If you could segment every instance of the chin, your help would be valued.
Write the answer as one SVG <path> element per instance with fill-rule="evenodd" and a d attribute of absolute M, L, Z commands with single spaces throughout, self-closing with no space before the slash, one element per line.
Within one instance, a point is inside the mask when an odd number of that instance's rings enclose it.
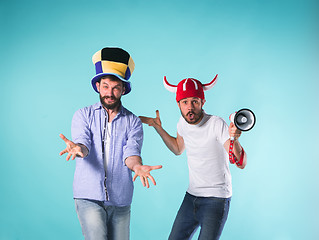
<path fill-rule="evenodd" d="M 199 121 L 197 119 L 189 120 L 191 119 L 185 119 L 187 123 L 188 122 L 190 124 L 195 124 Z"/>

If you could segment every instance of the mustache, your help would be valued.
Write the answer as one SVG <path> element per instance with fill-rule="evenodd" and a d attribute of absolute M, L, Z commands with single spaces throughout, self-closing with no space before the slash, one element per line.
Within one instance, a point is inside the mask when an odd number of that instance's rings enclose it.
<path fill-rule="evenodd" d="M 103 96 L 102 99 L 108 99 L 115 100 L 118 99 L 113 96 Z"/>
<path fill-rule="evenodd" d="M 193 114 L 196 115 L 194 111 L 190 110 L 186 115 L 187 117 L 189 114 Z"/>

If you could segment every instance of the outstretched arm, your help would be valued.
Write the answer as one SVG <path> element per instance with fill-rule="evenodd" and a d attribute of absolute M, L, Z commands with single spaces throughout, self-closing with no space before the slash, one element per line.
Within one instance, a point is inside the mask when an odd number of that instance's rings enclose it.
<path fill-rule="evenodd" d="M 66 160 L 69 161 L 70 157 L 73 161 L 75 158 L 76 157 L 80 157 L 82 158 L 87 156 L 88 154 L 88 150 L 86 146 L 82 144 L 76 144 L 68 139 L 62 134 L 59 135 L 66 144 L 66 148 L 60 152 L 60 156 L 66 153 L 68 153 Z"/>
<path fill-rule="evenodd" d="M 125 163 L 129 169 L 130 168 L 133 172 L 134 170 L 135 174 L 133 178 L 133 181 L 135 181 L 138 176 L 139 176 L 143 186 L 149 188 L 149 185 L 148 178 L 151 180 L 154 185 L 156 185 L 155 179 L 151 176 L 150 171 L 162 168 L 162 166 L 161 165 L 153 166 L 143 165 L 142 162 L 141 158 L 138 156 L 131 156 L 127 158 L 126 157 Z"/>
<path fill-rule="evenodd" d="M 154 127 L 158 134 L 159 134 L 166 145 L 175 155 L 179 155 L 184 151 L 185 147 L 183 138 L 177 133 L 177 138 L 173 137 L 166 132 L 162 127 L 159 112 L 160 111 L 156 110 L 156 118 L 152 118 L 148 117 L 140 116 L 142 123 L 147 124 L 150 126 Z"/>

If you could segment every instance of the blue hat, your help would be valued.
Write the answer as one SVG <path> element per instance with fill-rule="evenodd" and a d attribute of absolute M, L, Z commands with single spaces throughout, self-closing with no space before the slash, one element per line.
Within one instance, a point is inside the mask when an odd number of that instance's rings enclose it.
<path fill-rule="evenodd" d="M 96 86 L 96 82 L 100 81 L 101 77 L 109 75 L 112 75 L 117 77 L 124 82 L 125 86 L 125 95 L 131 91 L 131 85 L 130 81 L 128 81 L 132 74 L 134 70 L 135 66 L 134 62 L 129 53 L 122 49 L 113 47 L 111 48 L 107 47 L 100 50 L 93 55 L 92 60 L 96 70 L 96 74 L 91 81 L 93 89 L 98 92 Z"/>

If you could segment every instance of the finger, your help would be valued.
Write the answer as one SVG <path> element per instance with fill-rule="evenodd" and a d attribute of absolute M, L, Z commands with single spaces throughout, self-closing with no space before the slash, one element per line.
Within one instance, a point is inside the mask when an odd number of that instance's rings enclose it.
<path fill-rule="evenodd" d="M 149 184 L 147 177 L 145 177 L 146 187 L 149 188 L 150 187 Z"/>
<path fill-rule="evenodd" d="M 150 180 L 151 180 L 154 185 L 156 185 L 156 182 L 154 178 L 150 175 L 148 176 Z"/>
<path fill-rule="evenodd" d="M 133 183 L 136 179 L 138 175 L 136 174 L 134 174 L 133 181 Z"/>
<path fill-rule="evenodd" d="M 69 152 L 66 158 L 67 161 L 69 161 L 71 156 L 73 155 L 70 153 Z"/>
<path fill-rule="evenodd" d="M 241 134 L 241 130 L 240 130 L 235 127 L 233 128 L 231 128 L 230 131 L 231 133 L 236 134 Z"/>
<path fill-rule="evenodd" d="M 65 149 L 59 153 L 60 156 L 68 152 L 67 151 L 66 149 Z"/>
<path fill-rule="evenodd" d="M 64 140 L 65 142 L 69 140 L 62 134 L 59 134 L 59 135 L 62 139 L 63 140 Z"/>
<path fill-rule="evenodd" d="M 235 133 L 234 136 L 238 138 L 241 136 L 241 133 Z"/>
<path fill-rule="evenodd" d="M 145 187 L 145 184 L 143 176 L 140 176 L 140 180 L 141 180 L 143 186 Z"/>
<path fill-rule="evenodd" d="M 159 111 L 160 110 L 156 110 L 156 118 L 160 118 Z"/>
<path fill-rule="evenodd" d="M 148 119 L 150 119 L 148 117 L 140 116 L 138 117 L 141 119 L 142 123 L 148 123 Z"/>
<path fill-rule="evenodd" d="M 233 128 L 236 133 L 238 133 L 242 131 L 240 130 L 236 127 L 236 126 L 235 124 Z"/>
<path fill-rule="evenodd" d="M 162 165 L 157 165 L 155 166 L 150 166 L 151 171 L 152 170 L 161 169 L 162 167 Z"/>
<path fill-rule="evenodd" d="M 77 153 L 78 156 L 82 158 L 84 157 L 84 155 L 81 151 Z"/>
<path fill-rule="evenodd" d="M 72 160 L 76 160 L 75 159 L 77 155 L 78 154 L 73 153 L 75 154 L 72 154 Z"/>
<path fill-rule="evenodd" d="M 236 127 L 236 132 L 237 134 L 241 134 L 243 132 L 237 128 Z"/>
<path fill-rule="evenodd" d="M 142 123 L 146 123 L 147 121 L 147 117 L 140 117 L 140 118 L 142 122 Z"/>

